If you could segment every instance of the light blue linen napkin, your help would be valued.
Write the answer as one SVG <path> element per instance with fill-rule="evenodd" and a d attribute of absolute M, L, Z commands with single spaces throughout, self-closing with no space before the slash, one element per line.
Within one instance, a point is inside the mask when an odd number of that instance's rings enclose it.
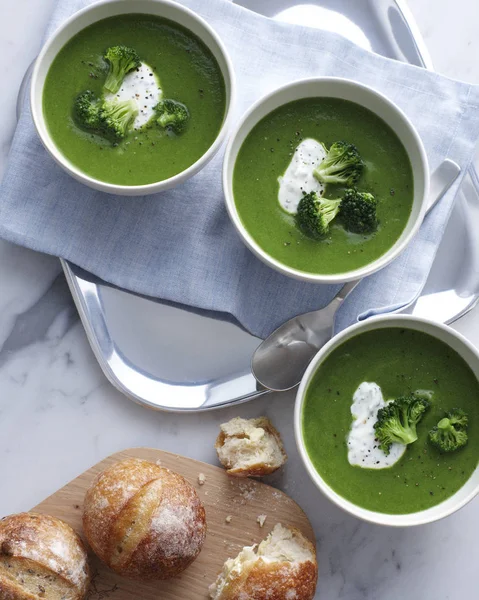
<path fill-rule="evenodd" d="M 202 172 L 176 189 L 159 195 L 136 198 L 115 197 L 92 190 L 71 179 L 45 152 L 34 131 L 27 103 L 16 132 L 5 177 L 0 189 L 0 236 L 13 242 L 67 259 L 113 284 L 143 294 L 200 308 L 230 313 L 249 331 L 263 337 L 293 315 L 322 307 L 333 297 L 339 286 L 319 286 L 291 280 L 266 267 L 245 248 L 230 223 L 224 207 L 221 180 L 222 150 Z M 235 112 L 235 120 L 259 97 L 280 85 L 300 78 L 323 75 L 341 76 L 361 81 L 386 94 L 406 112 L 417 128 L 425 144 L 432 170 L 447 156 L 459 163 L 465 173 L 479 136 L 479 87 L 462 83 L 364 51 L 337 34 L 276 22 L 223 0 L 181 0 L 211 23 L 224 41 L 236 69 L 238 94 Z M 337 330 L 374 313 L 396 309 L 411 302 L 420 292 L 426 280 L 458 190 L 459 180 L 425 221 L 416 239 L 392 265 L 363 281 L 345 303 L 337 318 Z M 49 28 L 48 35 L 69 15 L 91 2 L 87 0 L 59 0 Z"/>

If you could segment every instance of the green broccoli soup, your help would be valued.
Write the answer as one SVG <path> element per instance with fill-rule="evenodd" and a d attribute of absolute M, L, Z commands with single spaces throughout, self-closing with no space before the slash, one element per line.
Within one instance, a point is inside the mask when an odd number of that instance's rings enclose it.
<path fill-rule="evenodd" d="M 353 102 L 332 98 L 307 98 L 283 105 L 266 116 L 248 134 L 237 156 L 233 177 L 233 191 L 235 204 L 243 225 L 263 250 L 283 264 L 301 271 L 317 274 L 335 274 L 359 268 L 377 259 L 393 246 L 406 226 L 413 202 L 413 175 L 408 155 L 398 137 L 386 123 L 370 111 Z"/>
<path fill-rule="evenodd" d="M 302 415 L 302 428 L 307 452 L 316 470 L 331 488 L 344 498 L 369 510 L 391 514 L 403 514 L 424 510 L 442 502 L 462 487 L 477 467 L 479 456 L 479 382 L 465 361 L 445 344 L 432 336 L 409 329 L 390 327 L 362 333 L 346 341 L 328 356 L 314 375 L 307 390 Z"/>
<path fill-rule="evenodd" d="M 224 81 L 219 65 L 210 50 L 190 31 L 168 20 L 142 14 L 127 14 L 102 20 L 82 30 L 63 47 L 53 61 L 46 78 L 43 94 L 43 110 L 49 132 L 56 146 L 71 163 L 91 177 L 110 183 L 124 185 L 140 185 L 158 182 L 180 173 L 197 161 L 214 142 L 224 119 L 226 98 Z"/>

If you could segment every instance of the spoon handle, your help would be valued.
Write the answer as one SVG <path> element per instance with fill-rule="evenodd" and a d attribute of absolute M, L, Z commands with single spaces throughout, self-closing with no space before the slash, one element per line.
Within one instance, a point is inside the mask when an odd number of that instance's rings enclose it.
<path fill-rule="evenodd" d="M 334 308 L 333 316 L 347 297 L 356 287 L 363 279 L 359 279 L 345 283 L 338 292 L 330 302 L 325 308 Z"/>
<path fill-rule="evenodd" d="M 428 205 L 426 211 L 426 216 L 449 189 L 460 174 L 461 169 L 457 163 L 449 159 L 445 159 L 436 169 L 432 174 L 430 178 L 430 189 L 428 199 Z M 347 297 L 357 286 L 363 279 L 359 279 L 346 283 L 339 291 L 329 304 L 328 307 L 335 308 L 334 313 L 336 312 Z"/>
<path fill-rule="evenodd" d="M 347 296 L 351 293 L 362 280 L 363 279 L 359 279 L 349 282 L 347 282 L 339 291 L 335 297 L 335 299 L 338 299 L 342 303 Z"/>
<path fill-rule="evenodd" d="M 429 202 L 425 213 L 428 214 L 431 210 L 449 189 L 460 174 L 461 169 L 457 163 L 449 159 L 447 159 L 442 162 L 432 174 L 430 180 Z"/>

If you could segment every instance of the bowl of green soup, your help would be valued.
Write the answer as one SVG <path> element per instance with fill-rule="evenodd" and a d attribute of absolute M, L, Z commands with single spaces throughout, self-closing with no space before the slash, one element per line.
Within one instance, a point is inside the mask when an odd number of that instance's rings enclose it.
<path fill-rule="evenodd" d="M 460 334 L 446 326 L 412 316 L 398 315 L 376 317 L 355 325 L 340 333 L 321 349 L 308 368 L 298 390 L 294 417 L 296 442 L 305 467 L 319 490 L 340 507 L 359 518 L 382 525 L 409 526 L 427 523 L 446 517 L 463 506 L 479 493 L 479 354 L 477 349 Z"/>
<path fill-rule="evenodd" d="M 203 168 L 217 151 L 226 134 L 234 92 L 234 77 L 232 65 L 222 41 L 211 27 L 192 11 L 170 0 L 110 0 L 96 3 L 76 13 L 59 28 L 44 46 L 35 64 L 31 85 L 31 111 L 38 135 L 51 156 L 74 178 L 95 189 L 123 195 L 141 195 L 162 191 L 180 184 Z"/>
<path fill-rule="evenodd" d="M 426 154 L 419 135 L 405 114 L 389 99 L 367 86 L 342 78 L 319 78 L 297 81 L 278 89 L 260 100 L 245 114 L 228 143 L 223 166 L 223 184 L 227 209 L 232 222 L 246 245 L 265 263 L 286 275 L 306 281 L 320 283 L 339 283 L 363 277 L 381 269 L 401 253 L 418 230 L 425 215 L 429 183 L 429 172 Z"/>

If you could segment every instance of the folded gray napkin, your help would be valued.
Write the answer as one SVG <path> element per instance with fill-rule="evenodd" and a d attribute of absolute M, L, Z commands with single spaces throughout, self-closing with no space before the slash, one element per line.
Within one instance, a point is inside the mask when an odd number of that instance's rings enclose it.
<path fill-rule="evenodd" d="M 323 307 L 333 296 L 339 287 L 307 284 L 284 277 L 261 263 L 243 245 L 229 221 L 223 203 L 221 180 L 222 150 L 203 171 L 178 188 L 158 195 L 138 198 L 116 197 L 94 191 L 73 180 L 47 155 L 35 133 L 27 101 L 15 135 L 5 176 L 0 189 L 0 236 L 15 243 L 67 259 L 111 283 L 136 292 L 196 307 L 230 313 L 249 331 L 263 337 L 292 315 Z M 417 128 L 425 144 L 432 171 L 447 156 L 467 170 L 479 135 L 479 87 L 459 82 L 367 52 L 336 34 L 273 21 L 223 0 L 182 0 L 183 4 L 198 12 L 216 29 L 228 49 L 236 71 L 238 92 L 235 120 L 260 96 L 283 84 L 304 77 L 332 75 L 358 80 L 384 93 L 405 111 Z M 458 181 L 426 219 L 417 237 L 403 254 L 387 268 L 363 281 L 341 308 L 337 321 L 338 330 L 371 314 L 393 310 L 410 303 L 422 290 L 446 225 L 460 181 Z M 65 18 L 87 4 L 89 0 L 59 0 L 48 31 L 49 35 Z"/>

